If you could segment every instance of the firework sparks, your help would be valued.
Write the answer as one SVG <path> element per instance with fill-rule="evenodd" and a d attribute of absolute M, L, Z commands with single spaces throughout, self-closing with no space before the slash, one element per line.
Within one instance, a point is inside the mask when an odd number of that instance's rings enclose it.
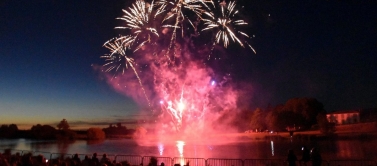
<path fill-rule="evenodd" d="M 156 28 L 152 25 L 153 18 L 154 18 L 159 14 L 162 12 L 158 10 L 153 14 L 154 3 L 152 0 L 151 5 L 143 1 L 145 0 L 138 0 L 128 9 L 130 10 L 123 10 L 124 14 L 122 17 L 116 19 L 124 20 L 126 22 L 126 26 L 123 26 L 115 27 L 115 29 L 128 29 L 132 30 L 132 33 L 134 36 L 132 43 L 136 41 L 138 44 L 134 51 L 138 50 L 147 43 L 150 43 L 153 35 L 157 37 L 159 37 L 159 35 Z M 137 41 L 138 40 L 142 40 L 141 41 Z"/>
<path fill-rule="evenodd" d="M 100 57 L 104 59 L 109 62 L 103 65 L 105 67 L 109 66 L 108 67 L 105 72 L 109 72 L 113 70 L 117 71 L 120 69 L 122 70 L 122 74 L 124 73 L 126 68 L 131 67 L 135 74 L 143 91 L 147 101 L 150 106 L 150 102 L 148 96 L 147 96 L 141 80 L 137 71 L 134 66 L 135 62 L 133 58 L 128 57 L 126 54 L 127 46 L 129 46 L 130 42 L 134 40 L 133 37 L 126 36 L 124 37 L 118 38 L 114 38 L 108 41 L 104 44 L 104 47 L 110 50 L 110 54 L 107 54 L 103 56 Z"/>
<path fill-rule="evenodd" d="M 172 36 L 170 42 L 166 55 L 169 54 L 170 50 L 172 49 L 177 37 L 177 29 L 181 29 L 182 36 L 184 36 L 184 32 L 183 21 L 187 20 L 191 26 L 192 28 L 193 26 L 195 33 L 197 30 L 197 28 L 190 19 L 189 20 L 183 11 L 186 9 L 191 12 L 195 13 L 196 17 L 201 18 L 202 13 L 205 11 L 203 8 L 204 7 L 209 10 L 210 10 L 209 6 L 206 4 L 209 3 L 213 4 L 212 0 L 160 0 L 156 3 L 160 6 L 159 10 L 162 11 L 168 11 L 167 15 L 164 18 L 162 22 L 165 22 L 170 19 L 175 18 L 175 20 L 172 24 L 168 24 L 162 25 L 162 27 L 171 28 L 173 28 Z"/>
<path fill-rule="evenodd" d="M 154 66 L 152 70 L 158 70 L 158 72 L 162 74 L 156 74 L 156 79 L 159 79 L 158 84 L 155 84 L 155 91 L 160 97 L 159 101 L 162 111 L 167 113 L 174 124 L 174 131 L 184 131 L 188 124 L 195 122 L 198 123 L 213 106 L 211 102 L 210 95 L 214 93 L 217 93 L 216 88 L 218 88 L 211 83 L 211 77 L 209 76 L 213 70 L 207 69 L 203 66 L 193 62 L 190 62 L 180 66 L 177 66 L 177 70 L 170 70 L 167 68 L 160 68 L 160 66 Z"/>
<path fill-rule="evenodd" d="M 178 18 L 178 22 L 186 19 L 186 15 L 183 13 L 183 9 L 187 9 L 189 11 L 194 12 L 196 16 L 201 17 L 201 15 L 204 11 L 203 7 L 209 10 L 210 10 L 209 5 L 208 7 L 207 3 L 213 4 L 212 0 L 160 0 L 156 3 L 160 5 L 160 9 L 158 10 L 169 11 L 170 15 L 169 13 L 164 19 L 163 22 L 173 17 L 174 17 Z M 176 27 L 171 25 L 170 25 L 170 27 Z M 177 24 L 177 22 L 174 23 Z"/>
<path fill-rule="evenodd" d="M 217 4 L 221 7 L 216 8 L 212 0 L 159 0 L 147 3 L 143 0 L 137 0 L 127 10 L 123 10 L 124 15 L 118 19 L 125 21 L 125 25 L 116 27 L 116 29 L 126 29 L 129 34 L 111 39 L 103 45 L 110 50 L 110 53 L 100 57 L 105 59 L 106 63 L 104 65 L 106 72 L 115 71 L 123 74 L 128 71 L 126 69 L 131 68 L 137 78 L 146 99 L 151 107 L 149 96 L 152 102 L 158 104 L 161 108 L 161 112 L 167 112 L 167 117 L 171 119 L 175 131 L 181 131 L 186 127 L 185 124 L 197 123 L 195 125 L 203 125 L 199 120 L 204 118 L 207 112 L 214 109 L 220 110 L 233 109 L 236 104 L 236 96 L 232 89 L 221 85 L 221 81 L 219 82 L 212 81 L 213 72 L 211 68 L 193 60 L 191 53 L 182 51 L 177 56 L 175 50 L 182 50 L 186 45 L 182 44 L 180 40 L 177 40 L 177 29 L 182 29 L 182 37 L 184 37 L 183 32 L 188 33 L 193 31 L 186 31 L 186 25 L 192 25 L 196 34 L 198 24 L 195 24 L 189 19 L 193 17 L 198 21 L 202 21 L 205 27 L 201 31 L 216 31 L 212 45 L 221 44 L 226 48 L 233 42 L 239 44 L 243 47 L 248 46 L 255 52 L 247 41 L 243 41 L 243 37 L 248 38 L 250 37 L 245 33 L 236 29 L 240 26 L 248 25 L 244 20 L 236 18 L 237 12 L 235 1 L 228 4 L 224 2 Z M 171 66 L 171 60 L 169 50 L 174 49 L 173 58 L 178 57 L 180 61 Z M 165 43 L 162 38 L 167 32 L 171 33 L 170 42 L 168 37 Z M 150 51 L 149 46 L 163 50 L 158 53 Z M 142 82 L 146 81 L 146 89 L 152 91 L 148 97 Z M 144 71 L 138 71 L 135 67 L 138 64 L 143 64 L 144 68 L 137 68 Z M 167 57 L 167 61 L 161 58 L 160 53 Z M 146 51 L 137 51 L 144 48 L 148 48 Z M 214 9 L 218 9 L 218 15 L 216 15 Z M 172 31 L 167 31 L 167 28 L 172 28 Z M 139 55 L 133 58 L 130 55 Z M 212 4 L 213 8 L 207 5 Z M 147 74 L 139 75 L 142 72 Z M 192 12 L 188 15 L 186 12 Z M 136 87 L 138 85 L 135 79 Z M 167 47 L 167 50 L 162 49 Z"/>
<path fill-rule="evenodd" d="M 249 39 L 249 35 L 248 35 L 244 32 L 237 30 L 237 27 L 240 26 L 247 25 L 248 23 L 241 19 L 237 19 L 236 16 L 238 12 L 239 11 L 234 8 L 236 7 L 236 3 L 234 1 L 227 4 L 224 1 L 220 3 L 221 12 L 222 13 L 217 16 L 212 12 L 205 12 L 204 14 L 210 18 L 206 19 L 202 19 L 204 23 L 207 26 L 201 31 L 212 30 L 217 30 L 217 31 L 213 45 L 223 43 L 224 48 L 227 48 L 231 40 L 232 41 L 237 43 L 241 46 L 244 47 L 245 43 L 247 45 L 256 53 L 254 48 L 246 41 L 241 41 L 241 39 L 235 34 L 239 34 Z"/>

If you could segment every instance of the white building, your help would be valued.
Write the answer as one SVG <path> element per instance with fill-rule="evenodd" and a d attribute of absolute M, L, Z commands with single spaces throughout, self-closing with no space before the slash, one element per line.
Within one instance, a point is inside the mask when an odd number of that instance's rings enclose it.
<path fill-rule="evenodd" d="M 360 122 L 360 111 L 354 110 L 350 110 L 346 111 L 338 111 L 326 114 L 327 118 L 328 121 L 336 124 L 337 125 L 349 124 L 358 123 Z"/>

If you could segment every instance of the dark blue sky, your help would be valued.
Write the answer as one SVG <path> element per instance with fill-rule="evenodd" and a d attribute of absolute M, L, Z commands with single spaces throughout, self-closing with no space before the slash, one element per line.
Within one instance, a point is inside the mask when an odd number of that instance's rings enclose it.
<path fill-rule="evenodd" d="M 139 107 L 129 98 L 113 91 L 90 65 L 105 63 L 99 57 L 108 52 L 101 44 L 119 33 L 113 28 L 120 23 L 114 19 L 122 15 L 121 9 L 127 7 L 131 1 L 99 0 L 89 1 L 53 0 L 21 1 L 1 0 L 0 5 L 0 109 L 1 117 L 0 124 L 53 124 L 65 117 L 71 125 L 100 124 L 111 122 L 122 122 L 138 117 Z M 377 2 L 350 3 L 337 1 L 303 1 L 295 0 L 284 2 L 273 0 L 244 0 L 239 2 L 246 9 L 243 13 L 246 21 L 250 23 L 250 34 L 255 35 L 252 44 L 257 51 L 256 55 L 246 53 L 240 56 L 229 55 L 232 63 L 235 80 L 251 84 L 253 88 L 251 106 L 276 105 L 294 97 L 314 97 L 324 104 L 326 111 L 377 107 Z"/>

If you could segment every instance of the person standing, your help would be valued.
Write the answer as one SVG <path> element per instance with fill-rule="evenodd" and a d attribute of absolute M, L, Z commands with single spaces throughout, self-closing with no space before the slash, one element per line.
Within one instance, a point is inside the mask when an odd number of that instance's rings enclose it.
<path fill-rule="evenodd" d="M 307 164 L 310 160 L 310 150 L 305 146 L 303 146 L 302 149 L 302 155 L 301 162 L 302 162 L 304 166 L 308 165 Z"/>
<path fill-rule="evenodd" d="M 321 166 L 322 162 L 322 158 L 317 148 L 312 148 L 311 153 L 312 166 Z"/>
<path fill-rule="evenodd" d="M 97 153 L 93 153 L 91 160 L 91 161 L 90 165 L 93 166 L 99 166 L 100 164 L 99 159 L 97 157 Z"/>
<path fill-rule="evenodd" d="M 288 152 L 287 161 L 289 166 L 296 166 L 297 157 L 296 156 L 294 153 L 294 152 L 291 148 Z"/>
<path fill-rule="evenodd" d="M 111 165 L 112 165 L 111 160 L 108 158 L 106 153 L 104 153 L 102 159 L 101 157 L 100 164 L 104 165 L 102 164 Z"/>
<path fill-rule="evenodd" d="M 91 162 L 91 160 L 88 155 L 85 155 L 85 157 L 81 164 L 83 166 L 90 166 Z"/>

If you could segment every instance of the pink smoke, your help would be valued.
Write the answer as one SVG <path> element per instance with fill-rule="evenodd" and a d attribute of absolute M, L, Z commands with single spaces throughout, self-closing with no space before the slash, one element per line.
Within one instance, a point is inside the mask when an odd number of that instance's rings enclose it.
<path fill-rule="evenodd" d="M 152 124 L 155 131 L 155 139 L 168 142 L 179 139 L 189 140 L 204 139 L 209 139 L 221 131 L 234 132 L 237 130 L 230 125 L 237 114 L 237 103 L 240 95 L 246 92 L 233 88 L 235 87 L 228 76 L 224 76 L 221 80 L 215 80 L 216 74 L 212 68 L 206 65 L 200 60 L 195 60 L 193 54 L 186 50 L 182 46 L 177 44 L 176 48 L 181 51 L 176 51 L 174 55 L 168 58 L 163 51 L 159 53 L 150 53 L 148 49 L 141 51 L 142 56 L 135 56 L 135 67 L 142 83 L 142 87 L 133 70 L 129 69 L 123 74 L 116 75 L 105 72 L 101 73 L 109 84 L 114 90 L 131 98 L 136 102 L 143 107 L 148 107 L 156 123 Z M 229 138 L 215 139 L 219 141 L 229 140 Z M 166 137 L 167 134 L 171 136 Z"/>

